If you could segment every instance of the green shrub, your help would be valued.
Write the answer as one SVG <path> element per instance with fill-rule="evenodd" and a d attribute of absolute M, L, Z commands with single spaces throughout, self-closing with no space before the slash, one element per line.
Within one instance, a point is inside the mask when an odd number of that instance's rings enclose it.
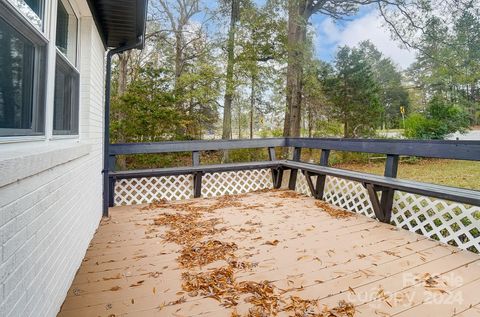
<path fill-rule="evenodd" d="M 442 96 L 436 94 L 429 103 L 425 114 L 415 113 L 410 115 L 405 122 L 405 135 L 407 138 L 424 139 L 443 139 L 448 135 L 458 131 L 462 133 L 466 132 L 469 126 L 469 120 L 468 115 L 461 109 L 455 105 L 446 101 Z"/>
<path fill-rule="evenodd" d="M 335 121 L 324 120 L 320 120 L 316 122 L 316 130 L 314 133 L 314 137 L 334 137 L 343 136 L 343 124 L 339 122 Z"/>

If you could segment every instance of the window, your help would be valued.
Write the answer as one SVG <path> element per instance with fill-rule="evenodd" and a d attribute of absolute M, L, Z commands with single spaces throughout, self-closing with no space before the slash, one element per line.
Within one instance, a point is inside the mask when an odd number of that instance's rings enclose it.
<path fill-rule="evenodd" d="M 62 56 L 57 55 L 55 79 L 55 88 L 53 134 L 58 135 L 74 135 L 78 134 L 78 108 L 79 98 L 78 93 L 79 77 L 77 72 L 72 70 L 71 66 L 64 60 Z"/>
<path fill-rule="evenodd" d="M 42 30 L 43 26 L 43 18 L 44 4 L 44 0 L 9 0 L 15 8 L 27 18 L 30 23 L 40 30 Z"/>
<path fill-rule="evenodd" d="M 74 13 L 72 8 L 70 4 L 65 0 L 58 0 L 57 17 L 56 40 L 56 45 L 59 50 L 64 54 L 71 63 L 75 65 L 76 63 L 77 30 L 78 20 Z"/>
<path fill-rule="evenodd" d="M 46 45 L 10 12 L 0 6 L 0 42 L 0 136 L 44 135 L 44 120 L 45 106 L 44 99 L 45 49 Z"/>
<path fill-rule="evenodd" d="M 57 17 L 56 40 L 57 51 L 55 77 L 54 108 L 53 131 L 53 135 L 74 135 L 78 134 L 79 106 L 79 77 L 78 72 L 75 67 L 77 52 L 77 30 L 78 20 L 74 13 L 72 8 L 67 0 L 58 0 Z"/>

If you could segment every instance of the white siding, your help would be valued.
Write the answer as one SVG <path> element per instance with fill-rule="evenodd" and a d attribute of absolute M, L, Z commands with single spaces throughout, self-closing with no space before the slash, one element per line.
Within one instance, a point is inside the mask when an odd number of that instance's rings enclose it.
<path fill-rule="evenodd" d="M 104 72 L 104 47 L 91 17 L 82 17 L 81 22 L 80 79 L 81 83 L 80 116 L 80 139 L 43 141 L 40 145 L 32 143 L 32 149 L 39 145 L 47 154 L 50 149 L 57 151 L 72 151 L 73 155 L 66 155 L 66 160 L 52 160 L 49 166 L 38 157 L 32 158 L 20 157 L 18 163 L 19 170 L 29 160 L 31 175 L 24 175 L 0 185 L 0 316 L 55 316 L 63 301 L 102 215 L 102 173 L 103 106 Z M 28 143 L 1 147 L 12 149 L 29 146 Z M 13 174 L 10 166 L 4 174 Z M 2 174 L 2 163 L 0 159 L 0 179 Z"/>

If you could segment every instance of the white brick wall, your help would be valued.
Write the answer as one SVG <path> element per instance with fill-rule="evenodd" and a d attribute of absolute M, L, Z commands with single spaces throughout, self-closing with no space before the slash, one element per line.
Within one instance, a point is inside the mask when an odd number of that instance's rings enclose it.
<path fill-rule="evenodd" d="M 47 169 L 38 168 L 38 172 L 0 185 L 0 316 L 55 316 L 63 301 L 101 217 L 102 211 L 102 174 L 103 104 L 104 70 L 104 48 L 93 21 L 91 17 L 85 17 L 81 19 L 80 58 L 81 85 L 80 114 L 80 140 L 66 140 L 40 141 L 40 147 L 47 152 L 51 149 L 69 151 L 75 151 L 74 159 L 63 162 L 57 162 Z M 30 160 L 38 166 L 43 166 L 38 157 Z M 20 148 L 28 145 L 19 143 Z M 22 160 L 18 164 L 22 169 Z M 32 145 L 33 152 L 37 145 Z M 13 143 L 9 148 L 17 146 Z"/>

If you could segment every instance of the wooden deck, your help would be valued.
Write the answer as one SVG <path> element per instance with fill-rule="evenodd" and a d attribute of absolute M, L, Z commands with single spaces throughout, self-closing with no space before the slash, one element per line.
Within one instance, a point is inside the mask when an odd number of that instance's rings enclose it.
<path fill-rule="evenodd" d="M 314 200 L 289 191 L 272 191 L 209 199 L 198 199 L 176 203 L 158 204 L 157 208 L 117 207 L 111 209 L 111 218 L 102 222 L 93 240 L 58 316 L 343 316 L 480 316 L 480 256 L 429 240 L 421 236 L 380 223 L 360 215 L 340 212 Z"/>

